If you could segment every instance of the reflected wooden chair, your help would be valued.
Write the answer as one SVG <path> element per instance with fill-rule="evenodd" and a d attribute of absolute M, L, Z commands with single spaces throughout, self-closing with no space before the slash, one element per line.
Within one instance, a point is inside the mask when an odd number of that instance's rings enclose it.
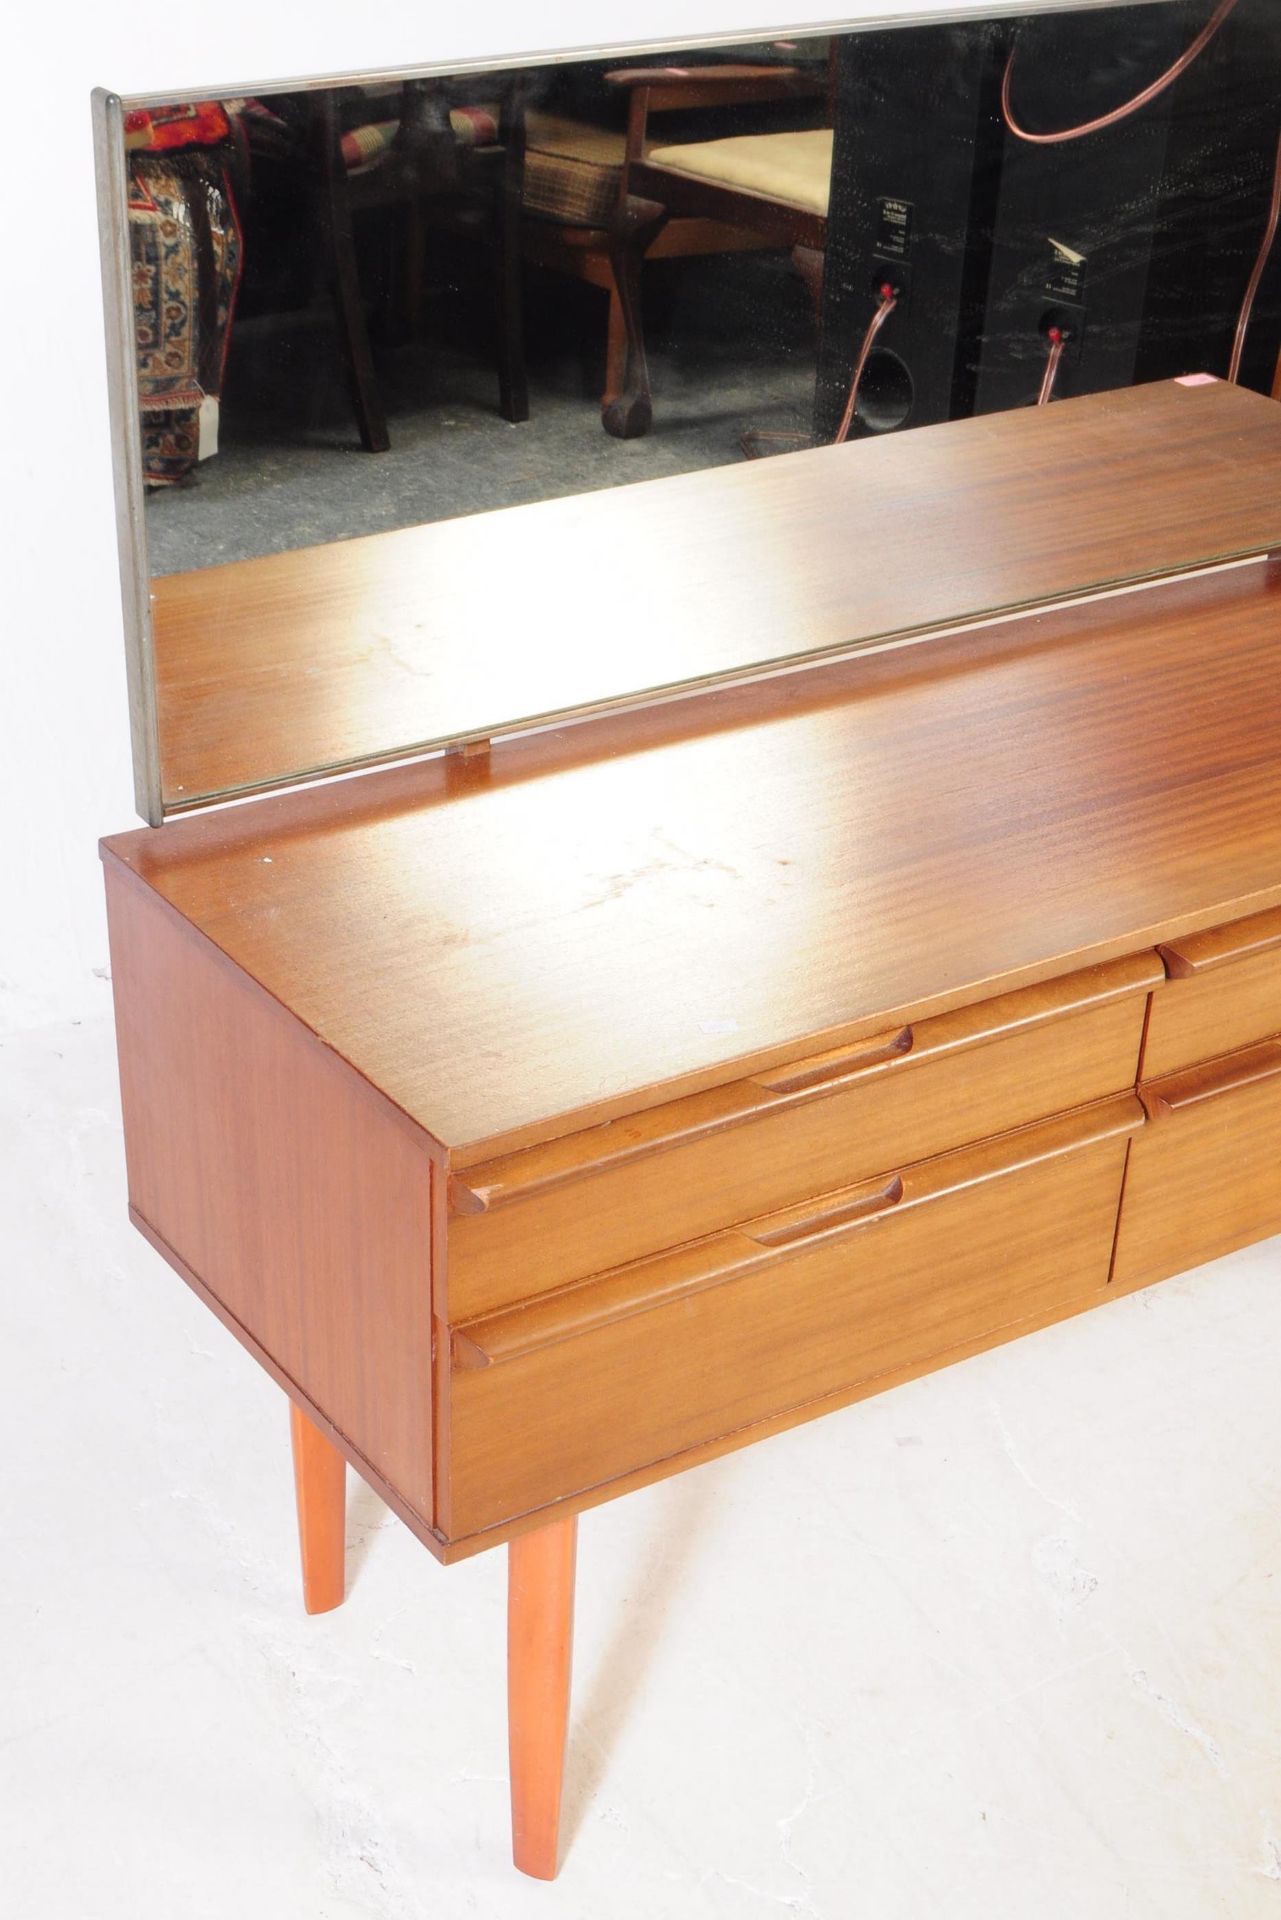
<path fill-rule="evenodd" d="M 628 125 L 610 126 L 608 97 L 595 113 L 529 109 L 523 197 L 525 257 L 541 266 L 574 275 L 609 294 L 606 377 L 601 409 L 605 429 L 620 439 L 643 435 L 650 423 L 648 382 L 633 376 L 633 341 L 641 341 L 640 278 L 645 262 L 766 248 L 775 243 L 755 222 L 742 223 L 707 213 L 674 216 L 634 203 L 626 177 L 638 153 L 631 124 L 637 105 L 633 94 Z M 764 106 L 777 101 L 803 101 L 823 95 L 823 72 L 777 63 L 707 64 L 680 69 L 648 70 L 643 105 L 645 115 L 692 115 L 707 110 Z"/>
<path fill-rule="evenodd" d="M 329 88 L 312 97 L 314 211 L 326 261 L 348 379 L 362 442 L 369 451 L 387 450 L 390 440 L 372 354 L 354 235 L 355 217 L 370 207 L 404 207 L 405 223 L 402 269 L 405 308 L 416 317 L 421 307 L 425 229 L 442 227 L 476 237 L 488 253 L 496 304 L 499 411 L 512 424 L 529 418 L 521 291 L 520 214 L 524 161 L 524 110 L 518 81 L 500 89 L 497 104 L 454 104 L 443 82 L 405 82 L 395 117 L 370 120 L 343 128 L 340 92 Z"/>
<path fill-rule="evenodd" d="M 638 285 L 639 259 L 652 249 L 669 220 L 720 222 L 755 235 L 760 245 L 788 250 L 819 312 L 833 147 L 830 76 L 826 92 L 825 125 L 663 145 L 651 139 L 650 118 L 658 103 L 669 106 L 697 81 L 682 68 L 641 68 L 613 70 L 605 80 L 629 94 L 627 157 L 619 192 L 617 247 L 623 264 L 622 315 L 626 332 L 624 379 L 609 430 L 645 431 L 653 414 Z M 798 77 L 815 90 L 811 75 Z"/>

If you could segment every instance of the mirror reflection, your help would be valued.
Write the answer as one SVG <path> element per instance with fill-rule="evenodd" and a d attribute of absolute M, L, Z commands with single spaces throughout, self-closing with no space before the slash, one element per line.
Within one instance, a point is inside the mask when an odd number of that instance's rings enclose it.
<path fill-rule="evenodd" d="M 654 53 L 630 64 L 597 60 L 127 108 L 124 118 L 129 263 L 149 568 L 157 578 L 669 476 L 851 442 L 850 449 L 922 428 L 1200 373 L 1270 391 L 1281 345 L 1281 20 L 1273 0 L 1158 0 L 1155 4 Z M 495 726 L 544 709 L 512 705 L 492 686 Z M 1094 572 L 1083 550 L 1079 591 L 1114 578 L 1115 555 Z M 385 753 L 422 743 L 391 720 Z M 1166 563 L 1156 547 L 1120 571 L 1140 575 Z M 620 693 L 648 685 L 642 660 L 630 661 Z M 308 769 L 265 768 L 263 781 Z"/>
<path fill-rule="evenodd" d="M 136 111 L 127 118 L 140 394 L 153 571 L 162 573 L 713 465 L 741 457 L 739 440 L 750 427 L 804 436 L 812 410 L 821 232 L 832 158 L 829 44 L 759 45 L 630 70 L 589 63 Z M 761 150 L 779 170 L 777 205 L 688 174 L 689 212 L 670 211 L 637 189 L 649 155 L 702 165 L 714 145 L 731 171 Z"/>

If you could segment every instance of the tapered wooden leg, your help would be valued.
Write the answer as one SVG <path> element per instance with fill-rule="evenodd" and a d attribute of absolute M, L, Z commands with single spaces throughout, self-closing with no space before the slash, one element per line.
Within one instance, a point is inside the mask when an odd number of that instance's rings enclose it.
<path fill-rule="evenodd" d="M 668 222 L 668 210 L 658 203 L 630 195 L 614 213 L 607 238 L 610 263 L 620 302 L 626 341 L 623 389 L 603 406 L 602 423 L 610 435 L 624 440 L 648 433 L 652 418 L 652 401 L 645 349 L 641 300 L 641 271 L 645 253 Z"/>
<path fill-rule="evenodd" d="M 601 400 L 602 412 L 622 393 L 626 379 L 627 339 L 622 303 L 616 284 L 610 284 L 608 313 L 605 382 Z"/>
<path fill-rule="evenodd" d="M 327 271 L 349 385 L 362 443 L 368 451 L 386 451 L 391 443 L 374 368 L 354 247 L 350 193 L 340 143 L 334 90 L 325 90 L 312 97 L 313 219 Z"/>
<path fill-rule="evenodd" d="M 309 1614 L 323 1613 L 340 1605 L 345 1595 L 345 1489 L 346 1463 L 343 1455 L 299 1408 L 291 1403 L 291 1430 L 305 1607 Z"/>
<path fill-rule="evenodd" d="M 508 1701 L 513 1850 L 515 1866 L 532 1877 L 549 1880 L 556 1876 L 560 1809 L 570 1687 L 577 1525 L 574 1515 L 510 1541 L 508 1613 Z"/>
<path fill-rule="evenodd" d="M 349 213 L 336 199 L 324 210 L 329 232 L 331 293 L 338 322 L 344 365 L 363 448 L 372 452 L 387 451 L 390 445 L 387 423 L 374 366 L 358 273 Z"/>

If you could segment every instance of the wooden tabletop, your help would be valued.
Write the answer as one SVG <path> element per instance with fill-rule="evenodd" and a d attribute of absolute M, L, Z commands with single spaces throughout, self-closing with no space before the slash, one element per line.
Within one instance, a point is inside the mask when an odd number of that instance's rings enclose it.
<path fill-rule="evenodd" d="M 153 602 L 164 803 L 175 810 L 208 795 L 263 786 L 549 715 L 606 707 L 652 688 L 724 680 L 754 665 L 1011 607 L 1045 604 L 1096 584 L 1157 575 L 1215 558 L 1281 546 L 1281 413 L 1271 401 L 1225 384 L 1166 383 L 415 528 L 155 580 Z"/>
<path fill-rule="evenodd" d="M 115 837 L 104 847 L 421 1124 L 458 1166 L 650 1103 L 1281 903 L 1281 573 L 1275 563 L 1251 566 L 504 743 L 477 761 L 436 759 Z"/>

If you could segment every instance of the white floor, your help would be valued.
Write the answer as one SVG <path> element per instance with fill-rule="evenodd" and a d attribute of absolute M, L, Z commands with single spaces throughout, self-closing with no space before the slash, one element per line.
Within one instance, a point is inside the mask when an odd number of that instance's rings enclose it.
<path fill-rule="evenodd" d="M 6 1465 L 0 1517 L 0 1910 L 21 1920 L 443 1920 L 540 1914 L 599 1920 L 795 1915 L 835 1920 L 1252 1920 L 1281 1913 L 1281 1243 L 1270 1244 L 607 1507 L 584 1520 L 563 1870 L 554 1888 L 520 1880 L 507 1859 L 501 1553 L 444 1572 L 353 1479 L 347 1606 L 311 1621 L 300 1605 L 282 1396 L 127 1225 L 110 1027 L 100 1021 L 11 1038 L 0 1047 L 0 1421 Z"/>

